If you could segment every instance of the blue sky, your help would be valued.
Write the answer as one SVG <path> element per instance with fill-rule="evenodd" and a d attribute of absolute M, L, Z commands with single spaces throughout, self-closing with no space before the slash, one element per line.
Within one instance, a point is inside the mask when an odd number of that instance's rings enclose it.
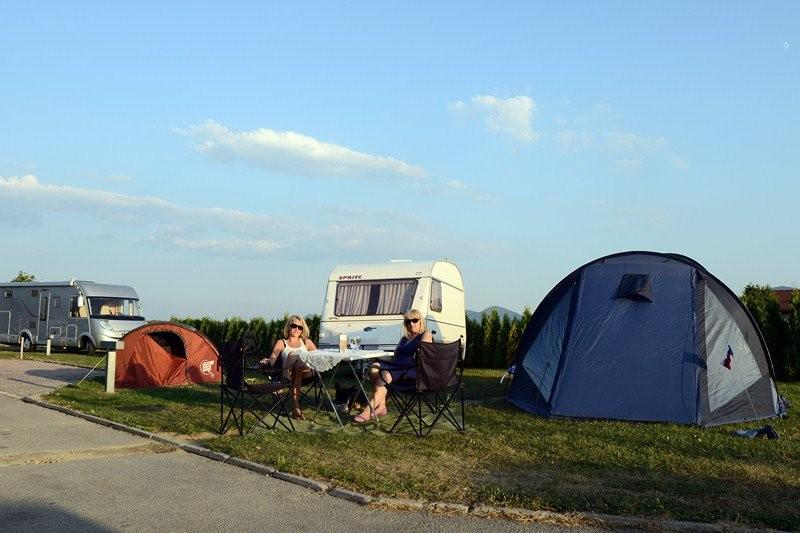
<path fill-rule="evenodd" d="M 535 306 L 549 289 L 571 270 L 601 255 L 635 248 L 691 255 L 739 293 L 747 282 L 800 285 L 800 242 L 797 219 L 800 106 L 800 4 L 591 2 L 551 3 L 367 3 L 38 3 L 5 6 L 0 40 L 0 227 L 5 245 L 0 260 L 0 275 L 9 279 L 22 269 L 42 279 L 78 278 L 134 285 L 150 318 L 191 315 L 263 317 L 320 312 L 328 273 L 339 263 L 451 257 L 463 270 L 469 308 Z"/>

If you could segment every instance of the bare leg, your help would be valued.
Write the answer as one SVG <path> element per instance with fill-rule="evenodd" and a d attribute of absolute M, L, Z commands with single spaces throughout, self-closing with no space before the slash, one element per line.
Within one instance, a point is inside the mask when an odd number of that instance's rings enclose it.
<path fill-rule="evenodd" d="M 370 405 L 374 407 L 375 411 L 381 412 L 386 410 L 386 400 L 387 392 L 386 384 L 391 383 L 392 379 L 388 371 L 380 371 L 378 364 L 374 363 L 370 368 L 370 375 L 373 385 L 373 395 L 369 405 L 361 412 L 361 417 L 368 419 L 372 413 L 372 409 Z"/>
<path fill-rule="evenodd" d="M 288 367 L 287 376 L 292 385 L 291 389 L 292 405 L 292 416 L 297 419 L 304 420 L 305 418 L 299 404 L 303 379 L 310 376 L 312 372 L 309 368 L 305 366 L 299 358 L 295 354 L 290 354 L 284 364 Z"/>

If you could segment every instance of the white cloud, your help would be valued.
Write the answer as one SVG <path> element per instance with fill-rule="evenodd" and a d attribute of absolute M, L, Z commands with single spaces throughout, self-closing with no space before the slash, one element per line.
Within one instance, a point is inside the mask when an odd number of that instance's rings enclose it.
<path fill-rule="evenodd" d="M 462 191 L 467 189 L 467 186 L 462 182 L 459 180 L 453 179 L 445 182 L 445 185 L 450 188 L 454 190 L 457 190 Z"/>
<path fill-rule="evenodd" d="M 196 240 L 184 238 L 167 237 L 159 242 L 185 250 L 206 252 L 217 255 L 241 255 L 241 254 L 254 256 L 265 255 L 274 255 L 274 253 L 283 249 L 287 248 L 287 245 L 268 240 L 258 239 L 243 239 L 221 240 L 212 239 L 204 240 Z"/>
<path fill-rule="evenodd" d="M 290 175 L 301 175 L 313 177 L 390 178 L 399 176 L 420 179 L 425 178 L 427 173 L 422 167 L 410 164 L 395 158 L 364 153 L 343 146 L 321 141 L 312 137 L 291 131 L 279 131 L 263 128 L 252 131 L 235 132 L 212 120 L 190 128 L 186 131 L 200 143 L 195 148 L 200 152 L 219 161 L 240 160 L 272 172 Z M 183 131 L 173 128 L 177 132 Z"/>
<path fill-rule="evenodd" d="M 78 188 L 66 185 L 41 184 L 37 177 L 31 174 L 19 177 L 0 178 L 0 197 L 13 202 L 17 206 L 40 206 L 50 211 L 68 212 L 80 214 L 90 214 L 102 219 L 122 222 L 130 224 L 173 224 L 197 226 L 207 224 L 241 232 L 253 232 L 267 226 L 283 229 L 296 223 L 273 216 L 219 208 L 189 208 L 178 205 L 157 197 L 139 197 L 92 189 Z"/>
<path fill-rule="evenodd" d="M 132 178 L 130 176 L 119 174 L 114 174 L 106 177 L 105 179 L 110 182 L 126 182 L 131 181 Z"/>
<path fill-rule="evenodd" d="M 0 203 L 5 206 L 0 225 L 12 227 L 30 223 L 36 216 L 59 217 L 87 216 L 88 225 L 94 223 L 96 231 L 103 231 L 113 223 L 115 240 L 136 242 L 140 245 L 187 252 L 251 259 L 278 258 L 285 260 L 327 259 L 340 262 L 366 260 L 401 255 L 421 257 L 437 257 L 452 249 L 464 256 L 481 253 L 485 246 L 456 236 L 452 230 L 442 226 L 432 231 L 430 221 L 410 219 L 407 215 L 375 208 L 351 211 L 322 206 L 320 218 L 315 221 L 298 220 L 292 213 L 256 213 L 217 207 L 185 207 L 158 197 L 141 197 L 90 189 L 41 183 L 34 174 L 20 177 L 0 178 Z M 97 237 L 104 240 L 104 233 Z"/>
<path fill-rule="evenodd" d="M 662 137 L 654 138 L 650 138 L 634 134 L 635 133 L 616 131 L 604 131 L 603 136 L 607 150 L 613 153 L 634 153 L 651 152 L 661 149 L 666 146 L 666 140 Z"/>
<path fill-rule="evenodd" d="M 448 109 L 455 114 L 475 114 L 484 118 L 487 128 L 493 133 L 508 135 L 519 141 L 533 143 L 538 140 L 538 134 L 533 131 L 532 124 L 533 115 L 536 105 L 533 99 L 527 96 L 516 96 L 504 99 L 491 95 L 477 95 L 471 98 L 469 104 L 459 101 L 448 104 Z"/>
<path fill-rule="evenodd" d="M 452 102 L 448 104 L 448 110 L 453 113 L 460 113 L 465 111 L 466 109 L 466 105 L 461 101 L 455 101 L 457 102 Z"/>
<path fill-rule="evenodd" d="M 590 202 L 590 206 L 596 210 L 599 223 L 607 230 L 626 230 L 639 229 L 644 227 L 655 228 L 663 227 L 669 223 L 669 218 L 664 210 L 660 209 L 638 209 L 620 205 L 610 204 L 602 200 L 595 200 Z"/>
<path fill-rule="evenodd" d="M 683 159 L 675 156 L 671 156 L 669 159 L 673 167 L 678 169 L 680 170 L 684 170 L 688 168 L 688 162 Z"/>
<path fill-rule="evenodd" d="M 466 196 L 478 202 L 489 202 L 496 203 L 498 200 L 497 196 L 493 194 L 476 190 L 459 180 L 455 179 L 451 179 L 443 182 L 443 186 L 445 190 L 459 195 Z"/>
<path fill-rule="evenodd" d="M 114 183 L 123 183 L 132 181 L 132 177 L 124 174 L 112 174 L 102 175 L 94 173 L 90 173 L 82 173 L 81 176 L 97 182 Z"/>
<path fill-rule="evenodd" d="M 555 136 L 556 142 L 563 151 L 568 152 L 574 152 L 588 148 L 592 146 L 594 142 L 594 138 L 593 134 L 586 132 L 582 132 L 569 129 L 557 132 Z"/>
<path fill-rule="evenodd" d="M 646 136 L 614 126 L 624 118 L 609 104 L 596 104 L 588 112 L 580 113 L 568 108 L 567 117 L 557 116 L 554 120 L 558 130 L 553 136 L 555 144 L 562 152 L 569 153 L 587 152 L 605 157 L 609 163 L 618 169 L 629 171 L 655 166 L 670 166 L 676 169 L 683 170 L 687 168 L 687 163 L 679 157 L 672 153 L 667 139 L 662 136 Z"/>
<path fill-rule="evenodd" d="M 642 161 L 639 159 L 628 159 L 625 158 L 614 161 L 615 166 L 624 170 L 629 170 L 633 171 L 641 169 L 642 165 Z"/>

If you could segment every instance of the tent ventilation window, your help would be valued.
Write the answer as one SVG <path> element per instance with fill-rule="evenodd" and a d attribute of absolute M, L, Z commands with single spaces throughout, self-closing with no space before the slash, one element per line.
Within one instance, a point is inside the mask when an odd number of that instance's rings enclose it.
<path fill-rule="evenodd" d="M 169 332 L 154 332 L 148 334 L 165 352 L 177 357 L 186 357 L 186 353 L 183 341 L 177 334 Z"/>
<path fill-rule="evenodd" d="M 640 302 L 653 302 L 651 282 L 648 274 L 624 274 L 618 288 L 616 299 L 622 298 Z"/>

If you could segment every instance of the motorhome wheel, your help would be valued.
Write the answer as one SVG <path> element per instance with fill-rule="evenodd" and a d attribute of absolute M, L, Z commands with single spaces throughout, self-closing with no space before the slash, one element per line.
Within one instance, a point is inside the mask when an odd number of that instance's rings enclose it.
<path fill-rule="evenodd" d="M 30 339 L 27 335 L 23 335 L 22 340 L 23 338 L 23 350 L 26 351 L 30 351 L 32 347 L 32 344 Z"/>
<path fill-rule="evenodd" d="M 94 355 L 95 351 L 95 347 L 94 343 L 90 340 L 86 338 L 84 348 L 88 356 L 89 355 Z"/>

